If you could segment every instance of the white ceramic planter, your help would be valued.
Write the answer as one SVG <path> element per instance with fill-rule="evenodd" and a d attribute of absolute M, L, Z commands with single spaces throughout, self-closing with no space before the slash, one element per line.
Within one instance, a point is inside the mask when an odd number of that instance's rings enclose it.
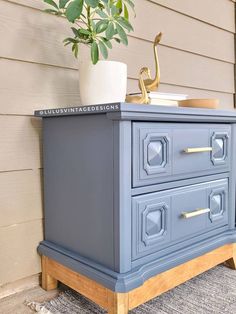
<path fill-rule="evenodd" d="M 89 105 L 110 103 L 117 102 L 121 102 L 125 101 L 126 94 L 127 88 L 127 65 L 123 63 L 119 62 L 111 61 L 100 61 L 95 65 L 88 61 L 84 62 L 80 61 L 79 68 L 79 82 L 81 102 L 82 105 Z"/>

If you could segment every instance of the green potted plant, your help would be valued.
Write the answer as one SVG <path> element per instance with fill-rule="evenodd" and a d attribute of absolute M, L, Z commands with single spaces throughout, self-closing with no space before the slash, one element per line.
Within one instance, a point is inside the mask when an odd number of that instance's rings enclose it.
<path fill-rule="evenodd" d="M 45 10 L 49 13 L 66 18 L 70 25 L 72 33 L 71 37 L 65 38 L 64 42 L 65 46 L 70 45 L 76 59 L 80 54 L 80 46 L 85 45 L 89 47 L 90 51 L 90 60 L 80 60 L 79 65 L 79 69 L 80 81 L 79 79 L 81 101 L 83 105 L 90 105 L 98 103 L 104 103 L 124 101 L 125 100 L 127 81 L 127 65 L 123 63 L 114 61 L 107 61 L 109 49 L 112 49 L 115 42 L 128 45 L 127 33 L 134 30 L 129 21 L 130 10 L 134 11 L 134 0 L 42 0 L 51 6 Z"/>

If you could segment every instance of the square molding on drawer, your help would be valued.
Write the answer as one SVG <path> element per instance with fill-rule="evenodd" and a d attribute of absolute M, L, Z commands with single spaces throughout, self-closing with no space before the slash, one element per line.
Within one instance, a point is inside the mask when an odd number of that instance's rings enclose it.
<path fill-rule="evenodd" d="M 214 228 L 228 224 L 228 179 L 224 179 L 187 186 L 139 196 L 133 197 L 132 202 L 132 256 L 133 260 L 140 258 L 149 254 L 157 252 L 163 248 L 178 242 L 188 240 L 198 234 L 206 233 Z"/>
<path fill-rule="evenodd" d="M 165 123 L 152 123 L 134 122 L 133 127 L 133 187 L 143 186 L 181 179 L 216 173 L 224 172 L 229 170 L 230 160 L 230 155 L 231 129 L 230 125 L 218 124 L 187 124 Z"/>

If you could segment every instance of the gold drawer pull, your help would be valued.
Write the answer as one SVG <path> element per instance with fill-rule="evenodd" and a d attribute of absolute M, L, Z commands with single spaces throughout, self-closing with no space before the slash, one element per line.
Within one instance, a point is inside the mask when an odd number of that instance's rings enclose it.
<path fill-rule="evenodd" d="M 188 148 L 184 149 L 184 152 L 187 153 L 197 153 L 204 152 L 208 152 L 212 151 L 212 147 L 200 147 L 196 148 Z"/>
<path fill-rule="evenodd" d="M 182 212 L 181 217 L 185 219 L 187 219 L 197 216 L 210 212 L 210 208 L 205 208 L 203 209 L 199 208 L 201 209 L 197 209 L 191 212 Z"/>

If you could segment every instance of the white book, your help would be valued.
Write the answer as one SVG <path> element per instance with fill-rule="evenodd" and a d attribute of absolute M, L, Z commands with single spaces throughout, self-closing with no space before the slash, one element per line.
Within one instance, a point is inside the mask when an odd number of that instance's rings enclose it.
<path fill-rule="evenodd" d="M 188 95 L 182 94 L 165 93 L 157 92 L 148 92 L 148 95 L 149 99 L 158 100 L 158 99 L 163 100 L 170 100 L 175 101 L 184 100 L 188 98 Z M 139 93 L 132 93 L 129 95 L 141 95 L 141 92 L 137 92 Z"/>
<path fill-rule="evenodd" d="M 149 92 L 148 94 L 150 99 L 158 99 L 169 100 L 173 100 L 177 101 L 179 100 L 183 100 L 187 99 L 188 95 L 182 94 L 165 93 L 155 92 Z"/>
<path fill-rule="evenodd" d="M 178 101 L 174 100 L 159 99 L 155 99 L 149 98 L 149 104 L 153 105 L 168 106 L 173 106 L 177 107 L 178 105 Z"/>

